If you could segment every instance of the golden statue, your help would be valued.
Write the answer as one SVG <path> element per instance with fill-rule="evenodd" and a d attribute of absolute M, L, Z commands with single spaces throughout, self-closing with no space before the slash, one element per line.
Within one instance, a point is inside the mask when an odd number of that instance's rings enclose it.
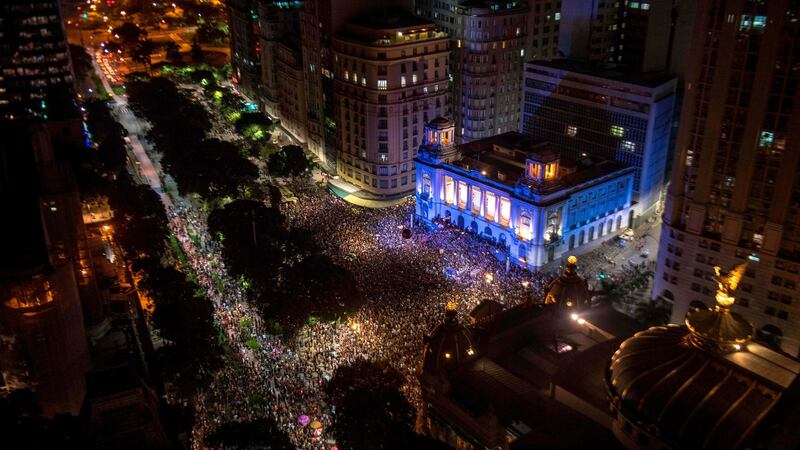
<path fill-rule="evenodd" d="M 701 309 L 689 312 L 686 317 L 685 322 L 691 333 L 691 342 L 700 347 L 707 349 L 714 349 L 726 352 L 739 348 L 750 340 L 754 333 L 754 328 L 748 321 L 731 310 L 735 300 L 733 295 L 745 272 L 746 263 L 742 263 L 723 275 L 719 266 L 714 268 L 718 287 L 715 297 L 717 305 L 715 309 Z"/>
<path fill-rule="evenodd" d="M 725 308 L 729 308 L 733 305 L 735 300 L 733 295 L 744 274 L 747 263 L 745 262 L 735 267 L 726 274 L 722 274 L 720 266 L 714 266 L 715 276 L 715 280 L 718 285 L 718 289 L 715 298 L 718 305 Z"/>

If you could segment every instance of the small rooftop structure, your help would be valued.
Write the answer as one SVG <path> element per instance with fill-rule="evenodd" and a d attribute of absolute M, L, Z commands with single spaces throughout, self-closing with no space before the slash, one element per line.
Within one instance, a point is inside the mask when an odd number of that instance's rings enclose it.
<path fill-rule="evenodd" d="M 449 302 L 446 307 L 444 320 L 434 328 L 425 340 L 426 344 L 423 366 L 424 371 L 433 373 L 454 368 L 474 356 L 475 352 L 471 334 L 467 328 L 459 322 L 457 315 L 456 304 Z"/>

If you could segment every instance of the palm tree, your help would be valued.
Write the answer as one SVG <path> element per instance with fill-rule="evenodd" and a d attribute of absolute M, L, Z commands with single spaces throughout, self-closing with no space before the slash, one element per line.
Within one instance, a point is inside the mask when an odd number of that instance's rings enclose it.
<path fill-rule="evenodd" d="M 132 53 L 132 57 L 135 62 L 141 63 L 145 66 L 145 70 L 148 74 L 150 73 L 151 59 L 152 54 L 155 52 L 155 45 L 152 40 L 148 39 L 144 39 L 138 43 L 136 47 Z"/>

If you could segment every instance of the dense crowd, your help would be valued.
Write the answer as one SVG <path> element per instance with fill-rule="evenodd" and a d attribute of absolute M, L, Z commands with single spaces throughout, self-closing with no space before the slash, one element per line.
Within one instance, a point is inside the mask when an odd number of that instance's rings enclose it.
<path fill-rule="evenodd" d="M 208 238 L 204 219 L 197 209 L 178 205 L 171 211 L 172 227 L 199 282 L 215 305 L 217 320 L 236 359 L 219 372 L 196 406 L 199 420 L 195 433 L 195 447 L 202 446 L 202 435 L 224 422 L 252 420 L 270 413 L 299 449 L 330 448 L 332 440 L 325 430 L 335 412 L 325 401 L 324 387 L 338 366 L 361 358 L 389 360 L 407 379 L 403 391 L 416 407 L 420 407 L 419 388 L 415 374 L 423 351 L 423 337 L 441 320 L 446 302 L 455 302 L 462 314 L 467 314 L 483 299 L 492 299 L 509 306 L 541 295 L 552 274 L 527 272 L 513 266 L 508 270 L 501 250 L 461 230 L 443 226 L 433 229 L 412 225 L 412 204 L 377 210 L 356 208 L 309 183 L 301 182 L 293 186 L 299 201 L 285 210 L 288 226 L 304 228 L 312 232 L 323 252 L 354 273 L 357 284 L 367 301 L 357 312 L 334 322 L 322 322 L 304 326 L 291 341 L 268 334 L 266 326 L 249 303 L 240 283 L 227 276 L 216 245 Z M 402 229 L 411 226 L 411 238 L 403 238 Z M 300 416 L 307 416 L 312 422 L 299 421 Z"/>

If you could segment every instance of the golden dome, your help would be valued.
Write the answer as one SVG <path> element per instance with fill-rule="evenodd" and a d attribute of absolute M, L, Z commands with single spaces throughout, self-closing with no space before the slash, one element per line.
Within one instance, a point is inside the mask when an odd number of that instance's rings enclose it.
<path fill-rule="evenodd" d="M 567 263 L 562 274 L 548 285 L 544 303 L 547 304 L 557 304 L 563 308 L 573 308 L 582 309 L 590 306 L 592 294 L 588 286 L 588 282 L 577 273 L 577 259 L 574 255 L 567 258 Z"/>

